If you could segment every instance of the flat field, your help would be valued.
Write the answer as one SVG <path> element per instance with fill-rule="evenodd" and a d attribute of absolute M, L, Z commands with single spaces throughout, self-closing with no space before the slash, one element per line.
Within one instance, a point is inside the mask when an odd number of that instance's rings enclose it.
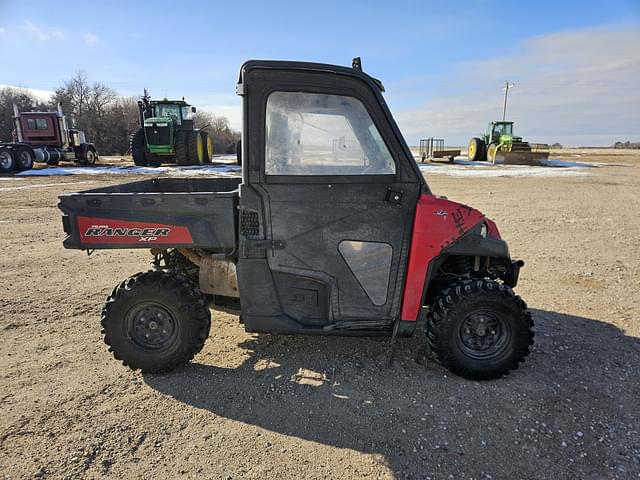
<path fill-rule="evenodd" d="M 422 333 L 398 342 L 395 362 L 388 366 L 389 340 L 383 339 L 284 337 L 245 334 L 235 310 L 214 309 L 211 336 L 192 364 L 171 374 L 147 375 L 129 371 L 113 359 L 100 338 L 99 317 L 103 301 L 117 282 L 150 266 L 147 251 L 99 251 L 92 255 L 62 249 L 62 230 L 56 195 L 142 178 L 138 175 L 112 174 L 41 177 L 0 177 L 0 477 L 8 479 L 39 478 L 136 478 L 313 479 L 317 478 L 506 479 L 640 479 L 640 152 L 589 149 L 554 152 L 554 159 L 597 166 L 569 168 L 536 167 L 545 175 L 526 174 L 524 170 L 482 166 L 488 174 L 450 174 L 446 169 L 477 172 L 478 167 L 437 165 L 423 168 L 433 192 L 476 207 L 496 221 L 514 256 L 526 260 L 517 292 L 529 303 L 536 326 L 536 345 L 524 364 L 505 379 L 478 383 L 455 377 L 426 358 Z"/>

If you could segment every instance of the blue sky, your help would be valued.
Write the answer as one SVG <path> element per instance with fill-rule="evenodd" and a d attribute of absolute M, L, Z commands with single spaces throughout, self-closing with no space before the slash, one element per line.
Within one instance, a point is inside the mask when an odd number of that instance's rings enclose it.
<path fill-rule="evenodd" d="M 448 143 L 459 144 L 483 130 L 486 122 L 501 114 L 501 84 L 506 78 L 517 84 L 510 94 L 509 114 L 522 134 L 533 141 L 602 145 L 625 139 L 640 140 L 640 0 L 578 1 L 361 2 L 250 1 L 236 2 L 154 1 L 57 2 L 0 0 L 0 83 L 50 91 L 81 68 L 93 79 L 107 84 L 123 95 L 139 95 L 144 86 L 155 96 L 185 97 L 195 105 L 227 117 L 238 128 L 240 119 L 239 101 L 234 93 L 239 65 L 248 58 L 307 60 L 347 65 L 353 56 L 362 56 L 365 71 L 381 79 L 387 88 L 386 98 L 410 144 L 425 136 L 446 136 Z M 504 11 L 513 11 L 512 20 L 504 21 Z"/>

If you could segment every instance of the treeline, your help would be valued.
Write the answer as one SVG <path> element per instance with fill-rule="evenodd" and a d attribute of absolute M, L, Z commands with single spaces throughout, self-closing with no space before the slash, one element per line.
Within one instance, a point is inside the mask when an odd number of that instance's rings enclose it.
<path fill-rule="evenodd" d="M 20 111 L 45 110 L 56 110 L 58 103 L 62 104 L 63 110 L 71 126 L 84 130 L 89 141 L 95 144 L 100 155 L 123 155 L 129 153 L 129 136 L 139 127 L 137 98 L 123 97 L 107 85 L 97 82 L 90 83 L 85 72 L 77 72 L 70 80 L 66 81 L 58 88 L 47 102 L 40 101 L 27 90 L 20 88 L 0 88 L 0 141 L 11 141 L 14 128 L 13 121 L 13 103 L 17 104 Z M 214 141 L 214 153 L 235 153 L 236 144 L 240 137 L 239 132 L 232 130 L 226 117 L 218 117 L 207 112 L 197 111 L 194 121 L 197 128 L 205 127 Z"/>
<path fill-rule="evenodd" d="M 613 146 L 613 148 L 618 149 L 640 149 L 640 142 L 631 142 L 629 141 L 623 142 L 617 141 Z"/>

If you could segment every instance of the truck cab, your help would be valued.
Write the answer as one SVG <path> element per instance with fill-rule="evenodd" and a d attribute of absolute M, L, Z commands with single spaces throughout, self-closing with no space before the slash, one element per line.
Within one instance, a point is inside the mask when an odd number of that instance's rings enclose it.
<path fill-rule="evenodd" d="M 137 274 L 115 290 L 102 311 L 105 340 L 125 364 L 148 371 L 164 371 L 189 359 L 201 348 L 211 323 L 203 294 L 239 296 L 242 322 L 248 332 L 279 334 L 406 336 L 416 333 L 418 324 L 426 323 L 428 346 L 439 363 L 468 378 L 494 378 L 516 368 L 529 351 L 533 333 L 527 306 L 513 292 L 522 262 L 512 260 L 495 224 L 475 209 L 432 194 L 384 100 L 382 83 L 356 68 L 302 62 L 248 61 L 241 67 L 237 89 L 243 103 L 242 178 L 156 179 L 60 196 L 67 248 L 154 248 L 157 272 Z M 176 289 L 191 287 L 191 301 Z"/>
<path fill-rule="evenodd" d="M 57 111 L 45 112 L 20 112 L 16 104 L 13 105 L 14 114 L 13 119 L 14 123 L 13 142 L 9 143 L 0 143 L 0 173 L 7 172 L 13 170 L 19 171 L 28 170 L 33 167 L 34 162 L 43 162 L 54 166 L 63 160 L 73 161 L 82 165 L 93 166 L 99 158 L 95 146 L 87 141 L 84 132 L 76 128 L 69 128 L 66 117 L 63 113 L 61 105 L 58 105 Z"/>

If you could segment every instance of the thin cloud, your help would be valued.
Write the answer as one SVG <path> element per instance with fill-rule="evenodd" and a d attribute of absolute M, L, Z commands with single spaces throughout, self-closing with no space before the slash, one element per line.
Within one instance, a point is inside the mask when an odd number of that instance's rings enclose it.
<path fill-rule="evenodd" d="M 539 142 L 559 142 L 574 145 L 609 145 L 618 140 L 640 139 L 640 91 L 637 87 L 640 76 L 640 30 L 636 28 L 610 29 L 596 28 L 592 29 L 550 34 L 530 39 L 521 44 L 511 53 L 501 57 L 469 61 L 459 65 L 456 74 L 464 80 L 466 91 L 430 100 L 418 108 L 403 109 L 395 112 L 401 129 L 411 143 L 428 136 L 444 137 L 449 144 L 465 145 L 469 138 L 480 133 L 488 121 L 500 119 L 502 111 L 502 86 L 505 80 L 516 82 L 515 88 L 509 91 L 508 118 L 516 122 L 515 129 L 528 140 Z M 450 80 L 442 76 L 441 81 L 445 84 Z"/>
<path fill-rule="evenodd" d="M 27 21 L 23 26 L 23 30 L 29 37 L 38 41 L 45 42 L 53 40 L 59 40 L 65 37 L 65 32 L 61 29 L 52 27 L 44 26 L 39 26 L 31 22 Z"/>
<path fill-rule="evenodd" d="M 85 44 L 89 46 L 93 46 L 97 44 L 100 40 L 100 38 L 96 35 L 92 33 L 84 33 L 83 37 Z"/>

